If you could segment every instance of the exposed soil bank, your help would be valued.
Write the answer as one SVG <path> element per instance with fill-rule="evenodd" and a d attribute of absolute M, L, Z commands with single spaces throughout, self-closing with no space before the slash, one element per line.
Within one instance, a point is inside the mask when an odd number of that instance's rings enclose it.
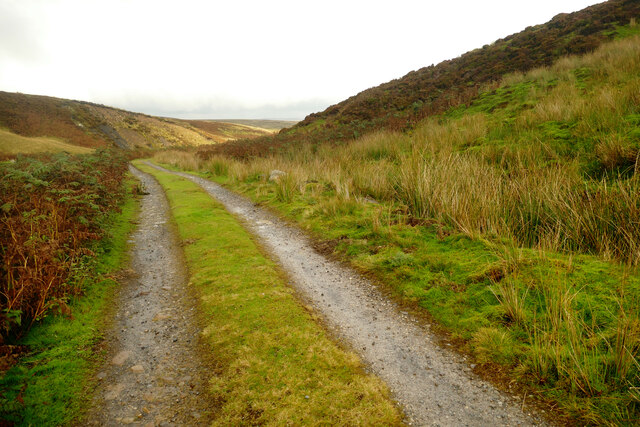
<path fill-rule="evenodd" d="M 200 332 L 196 312 L 196 300 L 187 288 L 186 275 L 180 246 L 170 221 L 169 206 L 161 186 L 149 175 L 130 167 L 131 171 L 144 185 L 148 194 L 142 200 L 138 230 L 132 235 L 131 272 L 124 281 L 112 330 L 107 337 L 108 360 L 98 376 L 101 381 L 93 409 L 88 415 L 86 423 L 101 425 L 135 424 L 148 426 L 208 424 L 208 408 L 212 406 L 206 399 L 206 366 L 199 340 Z"/>
<path fill-rule="evenodd" d="M 378 376 L 385 380 L 404 409 L 411 423 L 422 425 L 461 425 L 475 426 L 498 425 L 540 425 L 542 421 L 521 411 L 521 404 L 475 376 L 461 357 L 435 344 L 436 338 L 420 326 L 410 315 L 402 312 L 370 283 L 355 272 L 315 252 L 305 236 L 298 229 L 290 226 L 246 199 L 202 178 L 185 173 L 173 172 L 149 163 L 158 169 L 185 177 L 200 185 L 230 211 L 243 220 L 249 230 L 260 238 L 262 243 L 275 257 L 291 277 L 293 284 L 324 318 L 329 326 L 354 349 Z"/>

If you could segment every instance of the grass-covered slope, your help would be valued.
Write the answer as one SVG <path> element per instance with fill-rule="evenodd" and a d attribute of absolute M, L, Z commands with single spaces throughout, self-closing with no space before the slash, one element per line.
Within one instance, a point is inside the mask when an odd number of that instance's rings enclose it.
<path fill-rule="evenodd" d="M 189 121 L 155 117 L 86 102 L 68 100 L 50 97 L 0 92 L 0 127 L 13 134 L 28 138 L 44 138 L 73 146 L 90 148 L 114 146 L 124 149 L 129 149 L 208 145 L 239 138 L 254 138 L 258 136 L 272 134 L 270 131 L 240 124 L 224 123 L 216 123 L 208 126 L 206 121 Z M 7 137 L 0 135 L 0 155 L 13 155 L 17 152 L 22 153 L 49 151 L 60 151 L 60 147 L 52 144 L 44 145 L 41 140 L 22 140 L 16 146 L 14 136 L 10 142 Z M 66 150 L 73 153 L 73 147 Z"/>
<path fill-rule="evenodd" d="M 91 152 L 91 148 L 71 144 L 61 141 L 60 139 L 47 137 L 25 137 L 14 133 L 4 129 L 0 128 L 0 153 L 8 157 L 12 157 L 18 154 L 52 153 L 65 151 L 74 154 L 85 154 Z"/>
<path fill-rule="evenodd" d="M 224 142 L 242 138 L 249 139 L 272 134 L 273 131 L 247 124 L 239 123 L 232 121 L 229 122 L 213 120 L 187 120 L 186 123 L 187 123 L 195 128 L 205 131 L 217 142 Z"/>
<path fill-rule="evenodd" d="M 277 136 L 248 141 L 240 140 L 224 146 L 203 148 L 204 156 L 219 153 L 233 154 L 238 157 L 248 157 L 268 153 L 271 148 L 311 141 L 315 143 L 333 143 L 353 139 L 379 129 L 397 130 L 410 128 L 424 118 L 469 102 L 476 97 L 483 86 L 499 80 L 508 73 L 524 72 L 537 67 L 548 66 L 563 56 L 593 51 L 604 42 L 640 31 L 640 3 L 634 0 L 611 0 L 571 14 L 560 14 L 545 24 L 529 27 L 523 31 L 469 52 L 459 57 L 413 71 L 403 77 L 366 90 L 320 112 L 312 114 L 292 128 L 283 130 Z"/>
<path fill-rule="evenodd" d="M 551 66 L 511 75 L 479 92 L 472 102 L 425 119 L 410 132 L 379 131 L 342 146 L 317 146 L 312 142 L 248 161 L 218 155 L 206 160 L 186 153 L 164 153 L 157 160 L 213 174 L 217 179 L 299 222 L 324 243 L 320 247 L 339 255 L 388 286 L 396 296 L 431 317 L 461 343 L 462 349 L 475 357 L 480 371 L 501 372 L 510 384 L 524 386 L 526 395 L 541 397 L 579 423 L 634 425 L 640 417 L 640 274 L 640 120 L 640 36 L 635 36 L 605 44 L 589 55 L 562 58 Z M 288 173 L 276 183 L 267 180 L 273 168 Z"/>
<path fill-rule="evenodd" d="M 364 91 L 320 113 L 312 114 L 296 127 L 303 128 L 321 120 L 331 123 L 355 124 L 379 121 L 390 125 L 403 126 L 401 122 L 440 112 L 452 105 L 467 101 L 476 94 L 480 84 L 498 80 L 508 73 L 521 72 L 537 67 L 550 65 L 562 56 L 589 52 L 616 35 L 618 27 L 629 25 L 631 19 L 640 17 L 640 5 L 637 1 L 614 0 L 599 4 L 571 14 L 560 14 L 547 23 L 530 27 L 519 33 L 509 36 L 453 59 L 414 71 L 401 78 Z"/>
<path fill-rule="evenodd" d="M 27 137 L 52 137 L 59 138 L 73 145 L 95 148 L 108 146 L 110 142 L 97 132 L 93 132 L 75 123 L 80 123 L 74 113 L 73 102 L 55 98 L 0 92 L 0 125 L 16 134 Z"/>

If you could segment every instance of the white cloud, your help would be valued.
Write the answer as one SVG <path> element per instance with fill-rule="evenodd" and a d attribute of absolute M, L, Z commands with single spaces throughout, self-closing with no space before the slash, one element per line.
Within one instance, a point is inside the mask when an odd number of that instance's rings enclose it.
<path fill-rule="evenodd" d="M 0 90 L 16 91 L 82 99 L 137 110 L 183 116 L 191 114 L 229 117 L 225 112 L 277 118 L 297 110 L 298 118 L 336 102 L 367 88 L 401 76 L 412 70 L 456 56 L 532 25 L 547 21 L 557 13 L 577 10 L 596 2 L 591 0 L 454 2 L 397 0 L 393 2 L 333 0 L 306 2 L 281 0 L 263 1 L 237 0 L 233 1 L 69 0 L 0 0 Z"/>

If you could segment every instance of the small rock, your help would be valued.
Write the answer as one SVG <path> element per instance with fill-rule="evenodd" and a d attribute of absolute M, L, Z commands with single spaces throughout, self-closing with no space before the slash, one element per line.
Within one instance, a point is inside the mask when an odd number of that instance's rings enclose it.
<path fill-rule="evenodd" d="M 379 203 L 378 201 L 371 197 L 367 196 L 366 195 L 363 199 L 363 201 L 367 203 L 372 204 L 378 205 Z"/>
<path fill-rule="evenodd" d="M 132 417 L 125 417 L 127 418 L 123 418 L 121 421 L 122 424 L 131 424 L 135 422 L 135 419 Z"/>
<path fill-rule="evenodd" d="M 107 392 L 105 395 L 105 400 L 115 400 L 124 389 L 125 385 L 121 383 L 119 384 L 112 385 L 107 387 Z"/>
<path fill-rule="evenodd" d="M 97 377 L 98 380 L 103 380 L 107 376 L 106 372 L 102 372 L 98 373 L 96 377 Z"/>
<path fill-rule="evenodd" d="M 170 318 L 171 316 L 167 314 L 161 313 L 157 313 L 152 320 L 155 321 L 165 320 Z"/>
<path fill-rule="evenodd" d="M 135 365 L 131 367 L 130 370 L 135 373 L 143 373 L 144 371 L 144 367 L 141 365 Z"/>
<path fill-rule="evenodd" d="M 269 181 L 273 181 L 277 182 L 281 177 L 286 175 L 286 172 L 275 169 L 271 171 L 269 177 Z"/>
<path fill-rule="evenodd" d="M 122 366 L 126 360 L 130 357 L 131 353 L 130 351 L 122 351 L 115 356 L 112 360 L 111 364 L 118 366 Z"/>
<path fill-rule="evenodd" d="M 167 375 L 166 375 L 159 377 L 159 379 L 162 382 L 169 384 L 173 383 L 175 380 L 176 379 L 172 377 Z"/>

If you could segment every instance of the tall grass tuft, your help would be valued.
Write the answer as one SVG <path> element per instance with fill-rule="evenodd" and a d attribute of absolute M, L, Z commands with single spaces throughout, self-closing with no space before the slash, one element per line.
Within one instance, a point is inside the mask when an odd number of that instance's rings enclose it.
<path fill-rule="evenodd" d="M 177 150 L 168 150 L 157 152 L 153 157 L 156 161 L 178 167 L 188 170 L 200 170 L 203 163 L 198 157 L 189 152 Z"/>
<path fill-rule="evenodd" d="M 225 160 L 225 159 L 218 156 L 214 156 L 206 161 L 204 167 L 215 176 L 222 177 L 228 176 L 229 172 L 229 166 Z"/>
<path fill-rule="evenodd" d="M 290 174 L 285 175 L 281 176 L 276 180 L 275 189 L 275 193 L 277 200 L 287 203 L 291 202 L 298 188 L 298 183 L 294 176 Z"/>

